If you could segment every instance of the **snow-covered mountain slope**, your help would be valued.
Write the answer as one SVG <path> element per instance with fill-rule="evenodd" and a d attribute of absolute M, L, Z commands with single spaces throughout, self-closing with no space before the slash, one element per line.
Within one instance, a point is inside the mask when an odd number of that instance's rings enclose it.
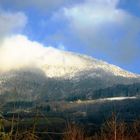
<path fill-rule="evenodd" d="M 138 75 L 131 73 L 120 68 L 114 65 L 111 65 L 103 61 L 90 57 L 74 53 L 60 50 L 53 48 L 49 47 L 44 49 L 46 50 L 40 54 L 34 59 L 35 63 L 36 64 L 31 67 L 35 67 L 34 66 L 40 69 L 45 72 L 47 77 L 61 77 L 61 78 L 66 76 L 68 78 L 74 77 L 77 73 L 91 70 L 92 72 L 91 76 L 101 76 L 97 74 L 96 75 L 97 71 L 101 71 L 107 73 L 111 75 L 120 76 L 130 78 L 134 78 L 138 77 Z"/>
<path fill-rule="evenodd" d="M 12 93 L 20 93 L 21 98 L 25 98 L 27 99 L 34 100 L 42 98 L 48 98 L 55 99 L 57 93 L 57 98 L 63 99 L 67 96 L 76 94 L 79 95 L 89 95 L 96 90 L 108 87 L 119 84 L 131 84 L 135 83 L 140 82 L 140 78 L 139 75 L 126 71 L 114 65 L 109 64 L 105 62 L 91 57 L 70 52 L 68 52 L 49 47 L 48 47 L 34 59 L 34 65 L 27 65 L 23 67 L 15 69 L 15 68 L 11 69 L 7 71 L 1 71 L 0 76 L 0 94 L 4 96 L 6 92 L 8 96 Z M 20 97 L 15 95 L 14 98 Z"/>

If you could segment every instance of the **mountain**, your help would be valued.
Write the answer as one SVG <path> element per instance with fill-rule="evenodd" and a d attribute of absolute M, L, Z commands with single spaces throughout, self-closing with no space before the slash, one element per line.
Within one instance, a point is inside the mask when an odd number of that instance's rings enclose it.
<path fill-rule="evenodd" d="M 92 95 L 93 97 L 94 92 L 103 89 L 114 86 L 121 85 L 129 85 L 140 82 L 140 76 L 136 74 L 126 71 L 114 65 L 109 64 L 106 62 L 87 56 L 70 52 L 68 52 L 49 47 L 48 47 L 44 53 L 44 54 L 39 56 L 36 60 L 36 65 L 30 65 L 17 69 L 11 69 L 7 71 L 2 71 L 0 68 L 0 94 L 1 100 L 5 101 L 18 100 L 58 100 L 67 99 L 70 97 L 82 97 L 87 98 Z"/>

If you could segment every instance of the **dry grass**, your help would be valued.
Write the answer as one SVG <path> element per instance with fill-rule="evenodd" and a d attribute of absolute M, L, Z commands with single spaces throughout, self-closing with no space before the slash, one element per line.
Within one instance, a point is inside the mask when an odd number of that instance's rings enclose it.
<path fill-rule="evenodd" d="M 102 126 L 100 130 L 100 133 L 97 133 L 90 137 L 86 137 L 83 130 L 78 127 L 73 125 L 69 125 L 67 131 L 71 132 L 71 133 L 64 135 L 64 139 L 62 140 L 140 140 L 140 120 L 137 120 L 130 124 L 126 124 L 125 122 L 121 121 L 117 121 L 117 118 L 115 114 L 113 113 L 110 119 L 107 120 Z"/>
<path fill-rule="evenodd" d="M 64 135 L 63 140 L 86 140 L 86 138 L 84 134 L 84 130 L 79 128 L 78 126 L 70 124 L 68 124 L 68 126 L 66 130 L 67 133 Z"/>
<path fill-rule="evenodd" d="M 126 124 L 125 122 L 121 121 L 117 121 L 116 115 L 114 114 L 112 114 L 111 118 L 106 121 L 102 126 L 99 133 L 97 133 L 90 137 L 86 136 L 86 134 L 83 128 L 80 128 L 79 126 L 71 124 L 68 124 L 66 128 L 64 133 L 59 133 L 60 136 L 61 134 L 62 136 L 62 140 L 140 140 L 140 120 L 137 120 L 130 124 Z M 40 140 L 42 139 L 38 137 L 38 132 L 36 132 L 36 130 L 37 124 L 36 126 L 37 120 L 37 115 L 34 119 L 34 122 L 32 127 L 28 130 L 23 131 L 19 131 L 18 126 L 18 121 L 15 125 L 14 122 L 14 115 L 11 122 L 11 128 L 9 132 L 5 131 L 4 121 L 6 121 L 2 118 L 0 118 L 0 140 Z M 58 133 L 54 132 L 46 132 L 46 133 L 50 133 L 53 135 L 54 135 L 58 134 Z M 45 132 L 43 133 L 45 134 Z"/>

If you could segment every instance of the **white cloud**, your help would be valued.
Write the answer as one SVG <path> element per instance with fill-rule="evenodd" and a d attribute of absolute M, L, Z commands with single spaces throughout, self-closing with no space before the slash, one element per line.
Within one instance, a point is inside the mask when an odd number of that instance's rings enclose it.
<path fill-rule="evenodd" d="M 72 28 L 74 28 L 80 32 L 84 31 L 85 34 L 86 30 L 88 32 L 95 31 L 97 30 L 106 24 L 114 23 L 117 24 L 123 24 L 123 22 L 129 18 L 129 15 L 124 11 L 120 9 L 117 9 L 117 7 L 119 0 L 88 0 L 84 2 L 85 3 L 75 5 L 75 6 L 69 8 L 65 8 L 63 9 L 64 15 L 64 17 L 68 19 Z"/>
<path fill-rule="evenodd" d="M 36 65 L 36 61 L 44 52 L 44 46 L 40 44 L 37 42 L 33 42 L 29 40 L 28 39 L 26 36 L 21 35 L 17 35 L 9 38 L 5 38 L 3 42 L 0 47 L 0 70 L 7 70 L 21 68 L 25 66 L 29 66 Z"/>
<path fill-rule="evenodd" d="M 64 57 L 61 52 L 61 51 L 57 49 L 50 46 L 45 46 L 42 44 L 35 41 L 33 41 L 29 40 L 26 36 L 22 35 L 13 35 L 15 36 L 8 37 L 4 39 L 0 46 L 0 71 L 6 71 L 23 68 L 28 67 L 33 67 L 41 68 L 41 69 L 46 65 L 63 65 L 63 61 Z M 65 47 L 61 45 L 62 48 L 60 49 L 64 49 Z"/>
<path fill-rule="evenodd" d="M 15 32 L 21 31 L 25 26 L 27 22 L 27 18 L 25 14 L 21 12 L 17 12 L 13 13 L 10 12 L 0 11 L 0 37 L 3 37 L 12 33 Z"/>
<path fill-rule="evenodd" d="M 137 42 L 138 35 L 140 31 L 140 18 L 136 17 L 130 13 L 129 13 L 123 9 L 119 9 L 119 4 L 120 0 L 86 0 L 82 3 L 76 4 L 74 6 L 62 8 L 59 12 L 55 13 L 54 18 L 54 19 L 58 20 L 60 18 L 61 21 L 67 20 L 64 22 L 69 26 L 64 26 L 66 27 L 65 31 L 69 31 L 74 39 L 74 36 L 81 43 L 86 47 L 90 54 L 93 52 L 93 56 L 100 53 L 106 57 L 107 55 L 111 57 L 114 61 L 121 63 L 130 63 L 135 60 L 138 56 L 139 48 L 136 42 Z M 71 39 L 70 37 L 69 40 Z"/>

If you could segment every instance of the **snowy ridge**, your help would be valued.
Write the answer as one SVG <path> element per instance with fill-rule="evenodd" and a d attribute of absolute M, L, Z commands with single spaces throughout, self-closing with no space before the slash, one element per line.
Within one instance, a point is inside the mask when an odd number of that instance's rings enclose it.
<path fill-rule="evenodd" d="M 45 47 L 47 48 L 43 48 L 41 52 L 37 53 L 36 51 L 32 58 L 29 57 L 29 61 L 31 59 L 31 63 L 28 63 L 30 64 L 24 62 L 25 60 L 25 58 L 23 62 L 26 63 L 22 65 L 22 61 L 17 62 L 17 64 L 14 60 L 13 63 L 9 63 L 13 65 L 13 66 L 10 70 L 20 70 L 20 68 L 27 68 L 25 67 L 37 68 L 44 72 L 45 73 L 47 77 L 54 77 L 67 78 L 71 78 L 75 77 L 78 73 L 83 73 L 87 71 L 91 71 L 90 75 L 95 77 L 98 76 L 102 77 L 102 73 L 107 73 L 114 76 L 119 76 L 127 78 L 137 78 L 140 76 L 124 70 L 114 65 L 109 64 L 105 62 L 88 56 L 70 52 L 59 50 L 55 48 L 49 47 Z M 18 63 L 20 64 L 20 67 L 18 68 L 15 67 L 18 66 Z M 98 70 L 99 71 L 102 71 L 99 76 Z M 15 69 L 14 69 L 14 67 L 17 68 Z M 26 62 L 28 62 L 27 59 Z"/>
<path fill-rule="evenodd" d="M 93 76 L 100 76 L 102 77 L 102 73 L 106 73 L 115 76 L 120 76 L 128 78 L 136 78 L 139 76 L 138 75 L 128 72 L 116 66 L 112 65 L 109 64 L 105 62 L 88 56 L 70 52 L 64 51 L 51 47 L 50 46 L 46 47 L 42 44 L 39 43 L 35 41 L 31 41 L 26 37 L 22 35 L 16 35 L 5 39 L 1 44 L 0 55 L 0 72 L 7 72 L 12 70 L 16 70 L 25 69 L 26 67 L 35 68 L 42 70 L 46 75 L 47 77 L 51 77 L 72 78 L 79 73 L 89 71 L 91 72 Z M 100 75 L 99 74 L 97 71 L 100 71 Z"/>
<path fill-rule="evenodd" d="M 77 100 L 76 103 L 79 104 L 87 104 L 85 103 L 89 104 L 97 102 L 102 102 L 111 101 L 115 101 L 128 100 L 133 100 L 139 98 L 135 96 L 131 96 L 133 97 L 116 97 L 108 98 L 104 98 L 93 100 L 87 100 L 81 101 L 83 100 Z"/>
<path fill-rule="evenodd" d="M 51 47 L 46 47 L 41 44 L 37 42 L 33 42 L 24 37 L 25 36 L 19 36 L 10 38 L 5 40 L 1 47 L 0 54 L 0 94 L 7 100 L 18 100 L 23 98 L 32 100 L 43 99 L 68 99 L 72 97 L 81 97 L 86 96 L 83 98 L 87 99 L 93 96 L 94 97 L 93 93 L 101 89 L 105 89 L 109 87 L 113 87 L 119 85 L 130 85 L 132 84 L 131 88 L 134 89 L 133 84 L 140 83 L 140 76 L 136 74 L 131 73 L 122 69 L 121 68 L 103 61 L 84 55 L 79 54 L 71 52 L 64 51 Z M 21 93 L 19 97 L 16 96 L 17 93 Z M 124 92 L 122 96 L 127 96 Z M 133 96 L 137 95 L 136 91 Z M 107 96 L 101 95 L 102 98 Z M 6 96 L 2 95 L 6 94 Z M 97 97 L 98 99 L 98 92 Z"/>
<path fill-rule="evenodd" d="M 83 72 L 87 70 L 91 70 L 96 76 L 96 71 L 101 70 L 116 76 L 120 76 L 130 78 L 136 78 L 140 76 L 124 70 L 119 67 L 112 65 L 100 60 L 87 56 L 74 53 L 70 52 L 62 51 L 57 49 L 51 48 L 47 48 L 46 51 L 43 56 L 38 59 L 39 63 L 39 67 L 45 72 L 48 77 L 64 77 L 68 75 L 70 76 L 68 77 L 73 77 L 79 72 Z"/>

